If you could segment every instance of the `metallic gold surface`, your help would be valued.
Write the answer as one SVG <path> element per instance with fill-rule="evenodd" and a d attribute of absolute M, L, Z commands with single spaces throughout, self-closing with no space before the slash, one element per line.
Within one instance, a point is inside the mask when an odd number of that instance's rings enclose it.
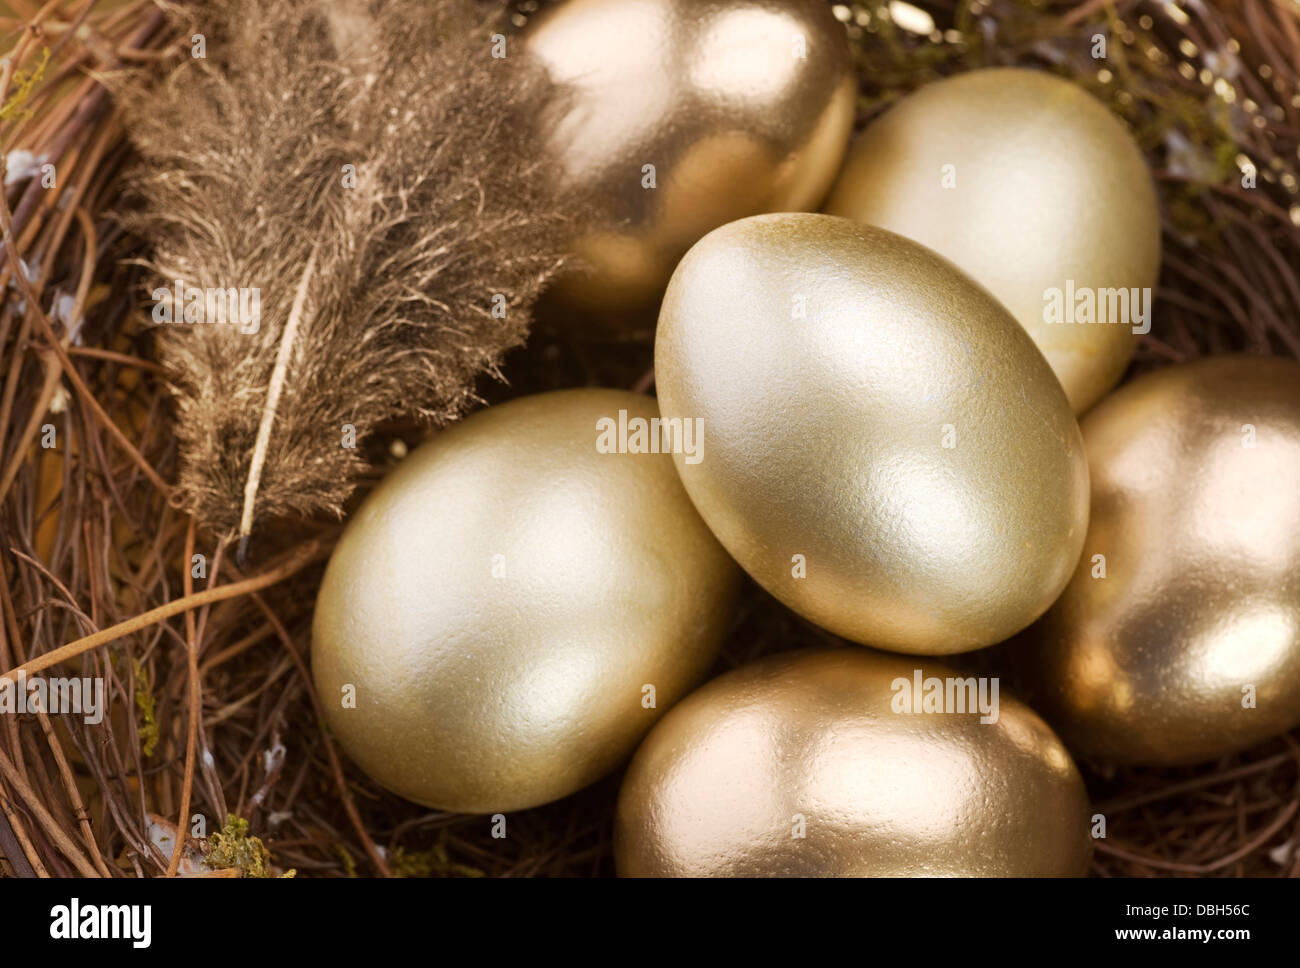
<path fill-rule="evenodd" d="M 1064 297 L 1070 279 L 1077 289 L 1155 288 L 1160 258 L 1160 216 L 1152 180 L 1138 146 L 1123 125 L 1080 87 L 1048 74 L 1021 69 L 1000 68 L 970 72 L 922 87 L 869 126 L 853 149 L 825 210 L 877 225 L 919 241 L 952 260 L 998 297 L 1032 336 L 1062 382 L 1076 412 L 1083 412 L 1121 378 L 1139 339 L 1130 325 L 1044 322 L 1045 291 L 1056 288 Z"/>
<path fill-rule="evenodd" d="M 415 802 L 451 811 L 490 812 L 527 808 L 565 796 L 600 777 L 628 755 L 655 719 L 706 673 L 727 629 L 739 572 L 695 513 L 666 454 L 598 453 L 596 421 L 603 416 L 657 417 L 654 400 L 621 391 L 585 389 L 535 395 L 486 409 L 439 433 L 403 461 L 356 511 L 331 559 L 318 596 L 313 631 L 313 672 L 331 730 L 351 757 L 380 784 Z M 344 684 L 355 685 L 356 708 L 341 708 Z M 652 684 L 654 709 L 642 704 Z"/>
<path fill-rule="evenodd" d="M 762 212 L 813 209 L 821 203 L 844 157 L 852 124 L 856 88 L 845 31 L 823 0 L 565 0 L 546 7 L 528 26 L 525 46 L 572 95 L 571 104 L 556 126 L 552 142 L 556 175 L 604 208 L 598 225 L 576 248 L 594 271 L 566 277 L 554 295 L 566 310 L 613 325 L 654 310 L 678 258 L 706 232 L 733 219 Z M 655 188 L 644 187 L 644 165 L 654 165 Z"/>
<path fill-rule="evenodd" d="M 903 652 L 938 654 L 964 651 L 1002 640 L 1040 616 L 1070 578 L 1087 528 L 1087 471 L 1078 427 L 1053 373 L 1021 327 L 992 297 L 949 263 L 910 240 L 839 217 L 783 213 L 740 220 L 710 233 L 682 260 L 666 292 L 656 340 L 656 376 L 661 410 L 666 416 L 704 419 L 704 459 L 677 465 L 693 502 L 732 556 L 768 591 L 807 618 L 851 640 Z M 797 576 L 801 554 L 807 575 Z"/>
<path fill-rule="evenodd" d="M 1060 741 L 1031 709 L 999 694 L 997 722 L 980 723 L 980 713 L 894 713 L 895 678 L 958 676 L 932 660 L 915 660 L 858 649 L 774 655 L 712 680 L 677 705 L 649 734 L 631 763 L 620 794 L 615 827 L 615 857 L 622 876 L 1079 876 L 1085 874 L 1091 849 L 1086 792 L 1078 772 Z"/>
<path fill-rule="evenodd" d="M 1280 358 L 1225 356 L 1164 368 L 1127 384 L 1096 407 L 1081 424 L 1092 477 L 1092 518 L 1079 567 L 1060 599 L 1035 628 L 1038 687 L 1043 694 L 1043 712 L 1078 754 L 1118 763 L 1180 764 L 1206 760 L 1250 745 L 1300 724 L 1300 365 Z M 1243 708 L 1244 688 L 1253 686 L 1255 708 Z M 1105 578 L 1093 578 L 1098 554 L 1104 556 Z"/>

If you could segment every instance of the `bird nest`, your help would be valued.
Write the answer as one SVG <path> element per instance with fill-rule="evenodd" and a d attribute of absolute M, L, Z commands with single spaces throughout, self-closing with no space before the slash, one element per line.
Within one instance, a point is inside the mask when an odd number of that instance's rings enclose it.
<path fill-rule="evenodd" d="M 172 399 L 141 298 L 144 240 L 123 228 L 121 182 L 132 155 L 112 90 L 114 74 L 158 70 L 189 54 L 187 31 L 155 0 L 10 0 L 0 8 L 6 58 L 0 71 L 0 137 L 6 170 L 0 296 L 0 671 L 103 679 L 109 712 L 99 722 L 36 710 L 0 717 L 0 869 L 7 876 L 543 875 L 612 874 L 610 834 L 617 775 L 555 804 L 511 816 L 508 839 L 495 839 L 488 818 L 429 811 L 384 792 L 342 758 L 322 723 L 307 664 L 314 589 L 340 526 L 326 519 L 267 524 L 244 566 L 174 500 L 178 468 Z M 1300 8 L 1286 0 L 1149 0 L 891 2 L 832 4 L 850 36 L 862 77 L 860 125 L 907 92 L 937 77 L 975 67 L 1020 64 L 1053 71 L 1081 84 L 1128 122 L 1147 155 L 1163 201 L 1163 263 L 1152 330 L 1142 340 L 1130 374 L 1208 353 L 1241 350 L 1300 357 Z M 1095 808 L 1109 820 L 1091 863 L 1097 876 L 1294 876 L 1300 874 L 1300 731 L 1192 769 L 1109 769 L 1082 763 Z M 537 327 L 527 345 L 505 358 L 505 384 L 485 381 L 479 394 L 491 403 L 523 392 L 586 384 L 646 389 L 652 386 L 649 342 L 586 343 Z M 798 619 L 751 584 L 718 671 L 770 652 L 838 640 Z M 361 494 L 424 432 L 417 423 L 388 423 L 367 439 Z M 525 0 L 506 12 L 518 27 L 538 6 Z"/>

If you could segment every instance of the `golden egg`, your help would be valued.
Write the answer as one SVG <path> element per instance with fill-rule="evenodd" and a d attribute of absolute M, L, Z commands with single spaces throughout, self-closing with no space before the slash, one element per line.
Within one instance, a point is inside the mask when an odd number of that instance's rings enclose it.
<path fill-rule="evenodd" d="M 803 616 L 851 640 L 903 652 L 938 654 L 964 651 L 1000 641 L 1039 617 L 1070 579 L 1087 528 L 1088 475 L 1078 427 L 1059 383 L 1030 339 L 1001 305 L 955 267 L 921 245 L 883 230 L 827 215 L 779 214 L 744 219 L 711 232 L 683 258 L 665 295 L 655 346 L 659 402 L 665 416 L 702 421 L 703 452 L 693 461 L 675 456 L 690 497 L 722 544 L 764 588 Z"/>
<path fill-rule="evenodd" d="M 869 126 L 853 149 L 825 209 L 894 231 L 922 243 L 949 258 L 997 296 L 1027 330 L 1052 365 L 1077 413 L 1084 411 L 1119 380 L 1150 320 L 1151 300 L 1160 264 L 1160 217 L 1153 183 L 1140 149 L 1122 123 L 1079 86 L 1049 74 L 1022 69 L 1000 68 L 969 72 L 920 88 Z"/>
<path fill-rule="evenodd" d="M 1100 403 L 1081 423 L 1092 479 L 1092 517 L 1079 566 L 1061 598 L 1033 630 L 1036 686 L 1043 696 L 1043 712 L 1078 754 L 1116 763 L 1181 764 L 1201 761 L 1246 747 L 1300 724 L 1300 364 L 1278 358 L 1224 355 L 1161 369 L 1129 383 Z"/>
<path fill-rule="evenodd" d="M 994 680 L 977 680 L 936 664 L 856 648 L 774 655 L 716 678 L 683 700 L 652 730 L 633 758 L 620 793 L 615 826 L 615 855 L 619 874 L 632 876 L 1082 876 L 1091 853 L 1088 801 L 1082 780 L 1063 745 L 1032 709 L 994 689 Z M 929 693 L 941 698 L 928 707 L 914 700 Z"/>
<path fill-rule="evenodd" d="M 590 232 L 575 246 L 589 271 L 572 273 L 558 284 L 552 299 L 566 311 L 613 328 L 653 320 L 653 312 L 677 260 L 706 232 L 731 220 L 758 212 L 810 210 L 820 205 L 843 159 L 852 126 L 856 87 L 845 30 L 823 0 L 561 0 L 545 7 L 528 26 L 524 43 L 561 89 L 565 109 L 555 123 L 550 148 L 555 175 L 583 198 L 602 207 Z"/>
<path fill-rule="evenodd" d="M 351 519 L 330 561 L 317 600 L 313 631 L 313 672 L 329 727 L 353 760 L 381 785 L 417 803 L 446 810 L 485 813 L 527 808 L 563 797 L 600 777 L 627 756 L 659 715 L 700 680 L 715 659 L 729 621 L 739 573 L 693 509 L 666 453 L 649 451 L 647 429 L 658 416 L 653 399 L 621 391 L 582 389 L 526 397 L 478 412 L 414 451 L 377 487 Z M 606 433 L 606 419 L 629 430 Z"/>

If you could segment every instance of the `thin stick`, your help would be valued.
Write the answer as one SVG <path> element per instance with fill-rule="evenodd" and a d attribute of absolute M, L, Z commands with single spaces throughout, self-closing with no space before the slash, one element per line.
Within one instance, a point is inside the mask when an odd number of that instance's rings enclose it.
<path fill-rule="evenodd" d="M 78 393 L 80 398 L 101 422 L 113 438 L 142 470 L 157 490 L 165 496 L 170 496 L 171 488 L 140 453 L 108 415 L 84 381 L 61 344 L 44 312 L 39 309 L 38 297 L 20 270 L 16 275 L 25 294 L 35 305 L 34 316 L 42 328 L 46 339 L 62 365 L 63 370 Z M 7 226 L 7 219 L 3 217 L 3 202 L 0 198 L 0 224 Z"/>
<path fill-rule="evenodd" d="M 1103 802 L 1096 807 L 1099 812 L 1107 814 L 1115 813 L 1182 794 L 1202 787 L 1235 779 L 1254 773 L 1268 770 L 1293 758 L 1291 754 L 1283 753 L 1221 772 L 1195 778 L 1191 780 L 1162 787 L 1152 792 L 1130 797 L 1117 798 Z"/>
<path fill-rule="evenodd" d="M 313 249 L 299 283 L 287 322 L 283 331 L 268 389 L 266 401 L 261 417 L 245 492 L 239 534 L 237 561 L 243 563 L 252 526 L 255 501 L 269 444 L 272 427 L 287 375 L 287 369 L 296 339 L 315 262 L 317 250 Z"/>
<path fill-rule="evenodd" d="M 0 788 L 0 851 L 8 860 L 18 877 L 29 878 L 37 877 L 48 878 L 49 874 L 42 864 L 39 856 L 22 829 L 19 818 L 12 810 L 12 805 L 4 791 Z"/>
<path fill-rule="evenodd" d="M 326 724 L 326 719 L 310 673 L 287 630 L 274 612 L 265 602 L 261 595 L 253 594 L 253 599 L 276 631 L 304 683 L 320 728 L 325 748 L 344 809 L 372 863 L 382 877 L 392 877 L 391 871 L 367 831 L 347 785 L 342 766 Z"/>
<path fill-rule="evenodd" d="M 26 449 L 35 437 L 59 382 L 60 370 L 57 360 L 52 357 L 46 360 L 45 384 L 38 400 L 38 405 L 32 409 L 28 424 L 22 434 L 9 466 L 0 476 L 0 500 L 6 494 L 24 458 Z M 65 335 L 61 345 L 66 346 L 71 337 L 71 329 L 74 321 L 81 316 L 93 281 L 97 246 L 97 234 L 92 219 L 79 204 L 73 211 L 81 226 L 84 242 L 84 253 L 81 278 L 74 300 Z M 102 153 L 103 142 L 101 138 L 92 154 L 92 161 Z M 80 185 L 75 201 L 79 201 L 84 185 Z"/>
<path fill-rule="evenodd" d="M 1296 813 L 1300 805 L 1300 800 L 1293 800 L 1274 820 L 1255 837 L 1231 853 L 1214 861 L 1204 864 L 1191 864 L 1169 861 L 1133 853 L 1107 844 L 1099 839 L 1096 843 L 1098 851 L 1163 870 L 1195 874 L 1208 874 L 1230 865 L 1247 856 L 1268 842 Z"/>
<path fill-rule="evenodd" d="M 153 625 L 163 620 L 205 605 L 257 591 L 275 584 L 295 574 L 322 554 L 324 550 L 324 542 L 314 538 L 306 544 L 303 549 L 281 565 L 255 577 L 189 595 L 164 604 L 142 614 L 38 656 L 0 675 L 0 680 L 7 679 L 13 680 L 20 672 L 28 676 Z"/>
<path fill-rule="evenodd" d="M 126 354 L 94 347 L 78 346 L 71 346 L 66 349 L 70 356 L 100 359 L 119 363 L 123 365 L 137 368 L 158 374 L 166 374 L 166 368 L 156 363 Z"/>
<path fill-rule="evenodd" d="M 174 848 L 166 873 L 167 878 L 174 877 L 178 871 L 185 843 L 184 831 L 188 828 L 189 809 L 191 803 L 201 699 L 197 656 L 198 650 L 193 610 L 186 613 L 186 636 L 189 707 L 185 762 L 178 822 Z M 187 597 L 193 595 L 193 579 L 190 565 L 194 552 L 196 525 L 195 519 L 191 516 L 185 540 L 184 592 Z"/>
<path fill-rule="evenodd" d="M 100 874 L 89 862 L 63 830 L 42 803 L 39 796 L 23 779 L 13 764 L 4 753 L 0 750 L 0 772 L 13 788 L 63 855 L 68 858 L 84 877 L 99 878 Z"/>
<path fill-rule="evenodd" d="M 68 761 L 58 741 L 48 714 L 42 709 L 38 714 L 39 722 L 56 763 L 57 768 L 82 833 L 83 838 L 91 855 L 91 860 L 102 877 L 108 878 L 112 876 L 105 863 L 91 827 L 89 815 L 77 787 Z"/>

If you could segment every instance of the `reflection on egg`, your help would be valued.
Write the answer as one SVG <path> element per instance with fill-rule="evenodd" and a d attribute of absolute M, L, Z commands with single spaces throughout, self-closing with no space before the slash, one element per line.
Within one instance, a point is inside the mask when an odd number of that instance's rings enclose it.
<path fill-rule="evenodd" d="M 1116 763 L 1179 764 L 1201 761 L 1245 747 L 1300 724 L 1300 365 L 1278 357 L 1210 357 L 1152 372 L 1122 387 L 1088 414 L 1082 425 L 1092 480 L 1092 519 L 1078 569 L 1058 602 L 1034 629 L 1037 682 L 1047 715 L 1077 753 Z"/>
<path fill-rule="evenodd" d="M 614 831 L 617 869 L 622 876 L 1079 876 L 1086 872 L 1090 849 L 1087 791 L 1062 743 L 1032 710 L 1013 699 L 930 660 L 914 660 L 856 648 L 774 655 L 714 679 L 681 702 L 650 732 L 631 763 L 620 794 Z M 919 680 L 932 693 L 927 680 L 942 682 L 943 703 L 928 712 L 905 691 Z"/>
<path fill-rule="evenodd" d="M 739 573 L 692 508 L 668 455 L 601 439 L 601 421 L 648 422 L 658 416 L 653 400 L 623 391 L 584 389 L 529 396 L 489 408 L 440 433 L 401 462 L 357 510 L 332 556 L 320 589 L 313 627 L 313 672 L 330 729 L 357 764 L 382 785 L 420 804 L 453 811 L 492 812 L 526 808 L 565 796 L 603 775 L 628 754 L 657 717 L 707 672 L 728 626 Z"/>
<path fill-rule="evenodd" d="M 855 145 L 825 209 L 903 234 L 945 255 L 991 291 L 1025 327 L 1053 367 L 1077 413 L 1084 411 L 1120 379 L 1146 326 L 1160 264 L 1160 219 L 1155 189 L 1140 149 L 1122 123 L 1079 86 L 1041 71 L 1001 68 L 965 73 L 921 88 L 871 124 Z"/>
<path fill-rule="evenodd" d="M 567 276 L 552 296 L 566 310 L 611 326 L 649 321 L 675 264 L 687 248 L 714 226 L 759 212 L 813 209 L 823 200 L 844 155 L 852 123 L 856 88 L 845 31 L 822 0 L 564 0 L 547 6 L 528 26 L 524 44 L 561 87 L 565 108 L 550 142 L 555 175 L 602 209 L 597 222 L 576 249 L 591 271 Z"/>
<path fill-rule="evenodd" d="M 748 573 L 784 603 L 823 627 L 854 641 L 898 651 L 931 654 L 959 652 L 1001 641 L 1039 617 L 1070 578 L 1087 524 L 1087 472 L 1078 426 L 1051 369 L 1020 326 L 988 293 L 935 253 L 892 233 L 827 215 L 783 214 L 744 219 L 711 232 L 683 258 L 666 293 L 656 339 L 656 375 L 661 409 L 666 417 L 702 420 L 707 447 L 697 463 L 676 458 L 686 489 L 714 533 Z"/>

